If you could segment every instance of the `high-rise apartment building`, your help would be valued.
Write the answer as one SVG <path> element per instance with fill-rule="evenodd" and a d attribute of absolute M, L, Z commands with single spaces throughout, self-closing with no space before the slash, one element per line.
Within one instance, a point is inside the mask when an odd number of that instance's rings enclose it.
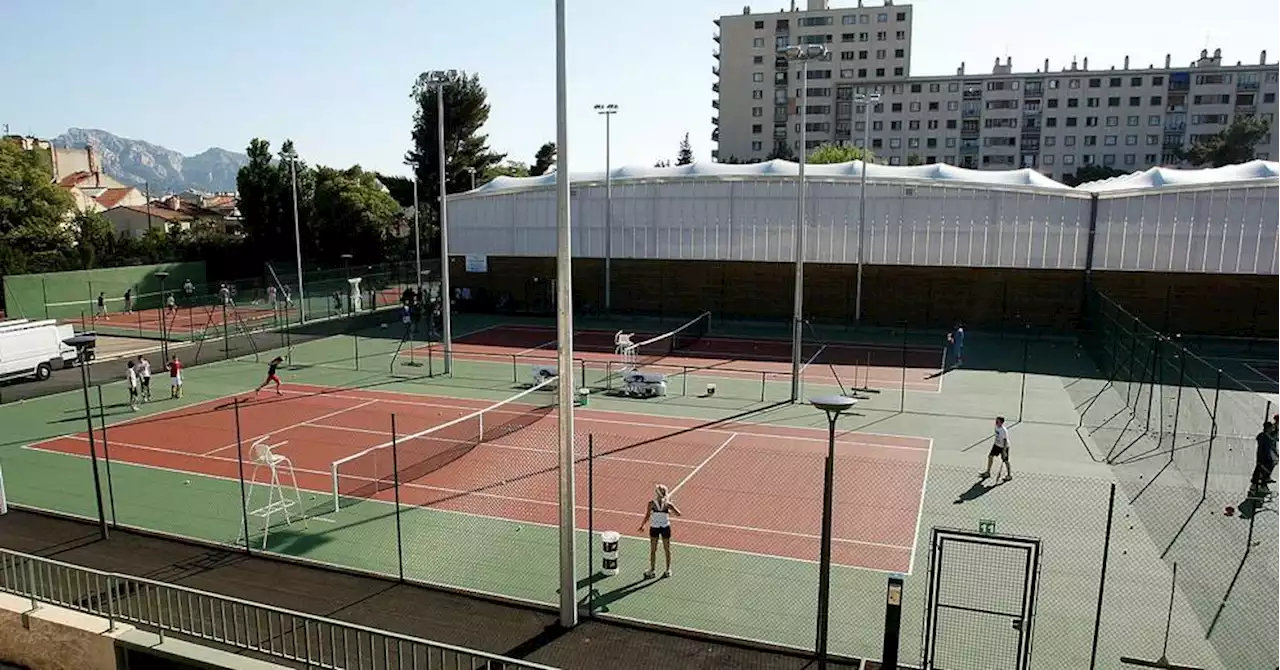
<path fill-rule="evenodd" d="M 895 165 L 942 162 L 973 169 L 1033 168 L 1060 180 L 1084 166 L 1101 165 L 1131 172 L 1158 165 L 1177 165 L 1174 151 L 1220 131 L 1238 117 L 1257 116 L 1275 123 L 1278 68 L 1262 53 L 1256 64 L 1223 65 L 1221 51 L 1202 51 L 1197 61 L 1175 68 L 1169 55 L 1161 67 L 1131 68 L 1127 57 L 1122 67 L 1090 71 L 1087 58 L 1051 73 L 1049 61 L 1034 72 L 1014 72 L 1011 59 L 997 59 L 990 73 L 969 74 L 962 63 L 954 76 L 915 76 L 911 75 L 912 7 L 886 0 L 884 5 L 831 8 L 827 0 L 808 0 L 806 9 L 764 14 L 750 13 L 719 17 L 716 58 L 714 158 L 750 162 L 799 153 L 801 85 L 807 88 L 806 127 L 808 150 L 824 144 L 863 146 L 865 137 L 878 161 Z M 803 83 L 800 65 L 778 55 L 778 48 L 798 44 L 825 44 L 830 60 L 810 63 Z M 1256 147 L 1257 157 L 1276 161 L 1280 151 L 1274 131 Z M 855 100 L 858 93 L 880 92 L 882 98 L 869 109 Z"/>

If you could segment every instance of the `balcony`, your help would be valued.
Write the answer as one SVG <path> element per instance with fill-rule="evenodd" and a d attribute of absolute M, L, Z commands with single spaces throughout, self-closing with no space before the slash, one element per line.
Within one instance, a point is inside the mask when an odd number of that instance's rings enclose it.
<path fill-rule="evenodd" d="M 1190 87 L 1189 81 L 1175 81 L 1171 80 L 1168 87 L 1168 91 L 1188 91 Z"/>
<path fill-rule="evenodd" d="M 711 140 L 719 142 L 719 128 L 714 128 L 711 134 Z"/>
<path fill-rule="evenodd" d="M 720 75 L 720 71 L 718 66 L 713 66 L 712 69 L 713 75 L 718 77 Z"/>
<path fill-rule="evenodd" d="M 713 50 L 712 56 L 717 60 L 721 59 L 720 58 L 720 52 L 717 48 L 716 50 Z"/>
<path fill-rule="evenodd" d="M 781 127 L 775 126 L 773 136 L 775 140 L 786 140 L 787 134 L 785 126 Z"/>
<path fill-rule="evenodd" d="M 1166 113 L 1184 113 L 1188 110 L 1185 104 L 1173 104 L 1166 106 Z"/>
<path fill-rule="evenodd" d="M 713 108 L 718 110 L 720 107 L 720 103 L 718 99 L 713 99 L 712 104 Z"/>
<path fill-rule="evenodd" d="M 789 67 L 789 62 L 785 56 L 775 56 L 775 68 L 785 70 Z"/>
<path fill-rule="evenodd" d="M 1165 134 L 1163 137 L 1162 147 L 1165 149 L 1169 149 L 1175 147 L 1181 147 L 1183 144 L 1183 135 L 1180 133 L 1176 134 Z"/>
<path fill-rule="evenodd" d="M 1039 136 L 1041 132 L 1041 126 L 1033 126 L 1023 125 L 1019 134 L 1023 137 L 1031 136 L 1032 137 Z"/>
<path fill-rule="evenodd" d="M 959 149 L 959 155 L 975 155 L 979 153 L 980 147 L 976 145 L 970 146 L 961 146 Z"/>
<path fill-rule="evenodd" d="M 713 40 L 718 44 L 722 43 L 721 42 L 721 41 L 719 33 L 714 33 L 713 36 Z"/>
<path fill-rule="evenodd" d="M 981 109 L 961 109 L 961 118 L 966 119 L 979 118 L 981 115 Z"/>
<path fill-rule="evenodd" d="M 785 123 L 789 117 L 788 111 L 786 107 L 775 108 L 775 113 L 773 119 L 775 123 L 780 122 Z"/>
<path fill-rule="evenodd" d="M 720 87 L 718 81 L 717 82 L 713 82 L 712 87 L 713 92 L 718 93 L 720 92 Z"/>
<path fill-rule="evenodd" d="M 718 127 L 719 123 L 719 119 L 718 116 L 713 116 L 712 118 L 711 116 L 711 121 L 712 125 Z"/>
<path fill-rule="evenodd" d="M 1185 131 L 1186 126 L 1185 122 L 1175 122 L 1171 121 L 1165 123 L 1164 129 L 1166 133 L 1173 132 L 1181 133 Z"/>
<path fill-rule="evenodd" d="M 1257 113 L 1257 105 L 1235 105 L 1234 110 L 1235 114 L 1252 115 Z"/>
<path fill-rule="evenodd" d="M 1257 81 L 1250 81 L 1237 79 L 1237 85 L 1236 87 L 1238 91 L 1245 91 L 1258 90 L 1261 84 Z"/>
<path fill-rule="evenodd" d="M 981 100 L 982 96 L 982 89 L 979 87 L 966 87 L 962 94 L 962 99 L 968 101 L 977 100 Z"/>
<path fill-rule="evenodd" d="M 1043 89 L 1039 86 L 1034 87 L 1029 85 L 1024 90 L 1024 98 L 1040 98 L 1043 94 Z"/>

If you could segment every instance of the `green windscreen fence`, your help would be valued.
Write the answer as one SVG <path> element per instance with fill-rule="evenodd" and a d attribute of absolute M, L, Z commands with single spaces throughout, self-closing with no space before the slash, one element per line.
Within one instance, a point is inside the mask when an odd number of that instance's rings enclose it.
<path fill-rule="evenodd" d="M 168 272 L 164 287 L 171 291 L 178 290 L 188 279 L 201 291 L 207 282 L 205 261 L 195 261 L 62 272 L 4 276 L 3 280 L 6 317 L 13 318 L 80 318 L 82 314 L 91 314 L 96 307 L 97 297 L 102 293 L 107 311 L 116 312 L 123 310 L 126 291 L 132 291 L 135 309 L 148 309 L 158 307 L 162 301 L 160 280 L 155 276 L 158 271 Z"/>

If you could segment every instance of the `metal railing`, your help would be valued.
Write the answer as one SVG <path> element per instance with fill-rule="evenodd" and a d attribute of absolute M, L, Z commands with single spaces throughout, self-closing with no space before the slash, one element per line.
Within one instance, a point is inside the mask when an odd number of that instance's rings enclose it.
<path fill-rule="evenodd" d="M 408 636 L 134 576 L 98 571 L 29 554 L 0 549 L 0 591 L 29 599 L 33 610 L 43 603 L 106 618 L 112 631 L 122 622 L 157 632 L 162 640 L 168 634 L 219 644 L 317 668 L 337 670 L 462 670 L 553 670 L 547 666 Z"/>

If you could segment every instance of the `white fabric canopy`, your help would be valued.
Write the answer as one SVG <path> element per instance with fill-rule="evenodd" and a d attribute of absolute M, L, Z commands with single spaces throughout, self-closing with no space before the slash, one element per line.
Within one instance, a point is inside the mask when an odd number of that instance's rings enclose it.
<path fill-rule="evenodd" d="M 873 163 L 867 167 L 867 178 L 882 181 L 894 180 L 952 182 L 960 184 L 1033 187 L 1070 190 L 1067 186 L 1030 169 L 995 171 L 972 170 L 944 164 L 909 166 L 887 166 Z M 797 175 L 798 164 L 790 161 L 774 160 L 754 164 L 695 163 L 690 165 L 667 167 L 624 166 L 613 169 L 611 176 L 614 181 L 635 180 L 659 181 L 663 180 L 706 179 L 735 180 Z M 470 194 L 489 195 L 552 186 L 557 181 L 554 172 L 534 177 L 498 177 L 474 190 Z M 862 164 L 859 160 L 845 163 L 806 165 L 806 175 L 818 178 L 837 177 L 861 177 Z M 571 183 L 605 182 L 604 171 L 573 173 Z"/>
<path fill-rule="evenodd" d="M 1156 167 L 1143 171 L 1078 185 L 1077 190 L 1095 192 L 1153 189 L 1160 187 L 1227 184 L 1265 180 L 1280 184 L 1280 163 L 1271 161 L 1255 160 L 1250 162 L 1216 168 L 1192 169 L 1183 169 Z"/>

